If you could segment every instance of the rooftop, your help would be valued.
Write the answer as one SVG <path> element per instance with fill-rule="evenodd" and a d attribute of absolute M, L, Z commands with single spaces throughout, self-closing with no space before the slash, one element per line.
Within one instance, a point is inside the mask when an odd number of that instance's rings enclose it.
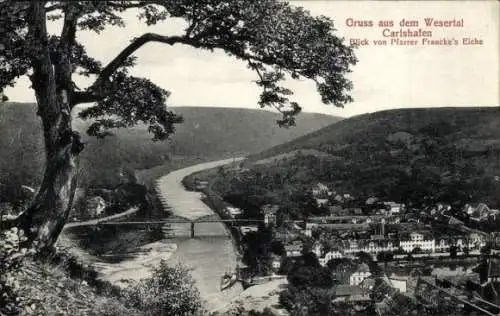
<path fill-rule="evenodd" d="M 496 259 L 494 258 L 490 260 L 489 265 L 488 273 L 489 277 L 495 277 L 493 278 L 500 277 L 500 259 Z"/>
<path fill-rule="evenodd" d="M 356 286 L 345 284 L 340 284 L 336 286 L 335 291 L 335 295 L 338 296 L 346 296 L 357 295 L 361 295 L 365 292 L 363 290 L 360 286 Z"/>
<path fill-rule="evenodd" d="M 358 269 L 354 272 L 370 272 L 369 266 L 365 263 L 361 263 L 358 267 Z"/>

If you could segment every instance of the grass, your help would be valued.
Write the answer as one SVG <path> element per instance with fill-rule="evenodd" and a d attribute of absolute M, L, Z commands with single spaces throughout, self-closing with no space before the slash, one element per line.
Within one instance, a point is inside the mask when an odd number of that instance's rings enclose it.
<path fill-rule="evenodd" d="M 108 290 L 99 290 L 89 281 L 79 278 L 72 278 L 68 276 L 68 267 L 62 262 L 58 264 L 49 263 L 45 263 L 31 259 L 25 259 L 20 267 L 17 269 L 16 280 L 18 284 L 17 293 L 19 303 L 18 304 L 21 308 L 21 315 L 112 315 L 120 316 L 123 315 L 144 315 L 141 311 L 129 308 L 121 301 L 118 296 L 112 293 L 110 285 Z"/>

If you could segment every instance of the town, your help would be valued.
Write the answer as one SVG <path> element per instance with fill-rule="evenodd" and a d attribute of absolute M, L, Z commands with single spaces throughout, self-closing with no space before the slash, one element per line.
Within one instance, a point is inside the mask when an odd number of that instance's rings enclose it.
<path fill-rule="evenodd" d="M 387 1 L 175 0 L 141 1 L 0 1 L 0 237 L 0 315 L 261 316 L 500 316 L 500 130 L 498 57 L 499 1 L 401 2 Z"/>
<path fill-rule="evenodd" d="M 244 210 L 223 202 L 218 210 L 221 217 L 236 220 L 231 225 L 239 239 L 242 252 L 253 251 L 251 256 L 259 256 L 269 266 L 265 269 L 242 266 L 240 270 L 252 275 L 252 280 L 273 280 L 267 276 L 288 275 L 291 264 L 307 254 L 313 254 L 320 266 L 328 270 L 336 283 L 334 304 L 350 304 L 365 310 L 373 301 L 373 288 L 375 280 L 385 281 L 385 298 L 377 302 L 379 309 L 388 304 L 398 296 L 402 296 L 411 301 L 424 301 L 428 304 L 459 302 L 452 310 L 458 314 L 465 311 L 476 310 L 494 314 L 500 312 L 498 290 L 500 274 L 496 234 L 466 226 L 463 221 L 452 215 L 452 206 L 438 203 L 433 208 L 422 210 L 412 209 L 402 203 L 391 201 L 382 201 L 375 197 L 368 198 L 363 205 L 352 206 L 355 197 L 348 193 L 339 194 L 322 183 L 317 183 L 309 189 L 317 207 L 328 211 L 325 216 L 311 216 L 304 220 L 279 220 L 277 216 L 281 205 L 265 204 L 260 211 L 262 223 L 245 223 Z M 491 209 L 484 203 L 466 204 L 460 211 L 460 215 L 477 224 L 488 221 L 497 221 L 500 210 Z M 275 250 L 269 255 L 248 249 L 253 246 L 245 243 L 249 235 L 264 234 L 272 234 L 270 243 Z M 197 181 L 196 189 L 203 192 L 212 199 L 216 198 L 210 190 L 208 181 Z"/>

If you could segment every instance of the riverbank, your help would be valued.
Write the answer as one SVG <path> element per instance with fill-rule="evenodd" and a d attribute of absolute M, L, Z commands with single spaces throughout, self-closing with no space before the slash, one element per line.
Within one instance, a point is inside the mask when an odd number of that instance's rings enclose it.
<path fill-rule="evenodd" d="M 290 314 L 279 305 L 279 294 L 288 284 L 286 279 L 279 279 L 281 280 L 276 280 L 263 284 L 253 286 L 247 289 L 234 298 L 231 302 L 218 310 L 214 311 L 215 315 L 231 315 L 241 309 L 248 311 L 262 312 L 267 311 L 271 313 L 271 315 L 288 315 Z"/>
<path fill-rule="evenodd" d="M 215 310 L 229 303 L 231 299 L 243 291 L 241 284 L 237 283 L 232 287 L 221 292 L 220 287 L 220 278 L 225 272 L 234 272 L 238 259 L 238 255 L 229 232 L 223 223 L 213 222 L 215 223 L 198 223 L 195 227 L 195 235 L 204 237 L 189 239 L 191 238 L 177 239 L 177 249 L 168 262 L 175 263 L 182 263 L 191 269 L 191 274 L 209 311 Z M 217 216 L 215 212 L 202 201 L 202 194 L 198 192 L 187 191 L 182 182 L 185 177 L 193 173 L 206 169 L 214 168 L 234 161 L 238 161 L 243 158 L 236 158 L 204 163 L 174 171 L 157 180 L 157 188 L 161 198 L 173 216 L 177 216 L 192 220 L 205 216 Z M 172 229 L 186 230 L 181 223 Z"/>
<path fill-rule="evenodd" d="M 189 268 L 192 276 L 209 311 L 215 310 L 227 304 L 243 290 L 239 283 L 224 292 L 220 292 L 220 277 L 226 272 L 234 271 L 238 258 L 230 235 L 222 223 L 200 223 L 195 226 L 197 234 L 205 237 L 192 239 L 188 238 L 169 238 L 165 236 L 157 241 L 143 245 L 119 262 L 108 262 L 75 246 L 76 242 L 67 234 L 63 234 L 58 242 L 58 246 L 69 250 L 84 261 L 94 266 L 101 279 L 122 287 L 126 287 L 132 282 L 138 281 L 149 276 L 153 267 L 159 264 L 163 258 L 172 264 L 181 263 Z M 195 219 L 202 216 L 215 214 L 209 207 L 202 202 L 200 193 L 187 191 L 182 184 L 182 179 L 191 173 L 235 161 L 235 159 L 227 159 L 218 161 L 204 163 L 173 171 L 157 180 L 157 191 L 161 198 L 165 213 L 191 219 Z M 186 230 L 186 226 L 182 227 L 173 227 L 173 229 Z"/>

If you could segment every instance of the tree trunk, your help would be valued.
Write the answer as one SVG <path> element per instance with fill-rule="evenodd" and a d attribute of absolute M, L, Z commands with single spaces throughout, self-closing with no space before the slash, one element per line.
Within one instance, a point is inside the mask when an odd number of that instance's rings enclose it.
<path fill-rule="evenodd" d="M 72 91 L 71 68 L 69 57 L 70 42 L 60 46 L 56 60 L 52 60 L 54 54 L 51 53 L 47 36 L 46 21 L 46 14 L 43 2 L 32 1 L 30 9 L 30 21 L 28 33 L 32 41 L 32 57 L 33 73 L 31 77 L 32 86 L 35 91 L 39 115 L 42 121 L 46 159 L 44 175 L 41 185 L 31 205 L 21 216 L 21 224 L 27 233 L 30 241 L 35 243 L 37 248 L 41 250 L 52 248 L 62 230 L 70 212 L 76 187 L 78 156 L 83 148 L 79 135 L 71 130 L 71 111 L 70 100 Z M 71 31 L 65 21 L 64 29 Z"/>
<path fill-rule="evenodd" d="M 73 203 L 73 199 L 76 188 L 77 177 L 78 155 L 81 145 L 76 135 L 70 137 L 65 144 L 61 144 L 51 151 L 45 165 L 44 175 L 42 183 L 32 203 L 25 213 L 21 224 L 28 233 L 29 239 L 35 243 L 37 248 L 42 249 L 50 248 L 54 245 L 66 222 Z"/>

